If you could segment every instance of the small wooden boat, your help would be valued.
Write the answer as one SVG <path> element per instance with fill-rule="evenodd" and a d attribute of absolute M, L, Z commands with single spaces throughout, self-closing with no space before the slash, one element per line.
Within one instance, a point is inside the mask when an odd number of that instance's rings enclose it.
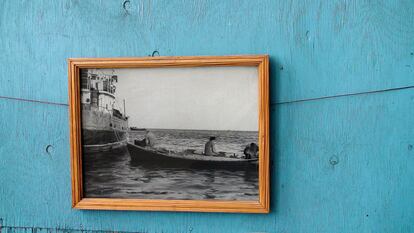
<path fill-rule="evenodd" d="M 213 168 L 222 167 L 229 168 L 234 167 L 257 166 L 257 158 L 251 159 L 246 159 L 234 158 L 222 156 L 208 156 L 204 155 L 194 152 L 189 151 L 179 152 L 172 152 L 167 150 L 144 147 L 128 143 L 127 146 L 132 162 L 142 165 L 150 165 L 164 167 L 181 167 L 185 168 L 190 167 L 200 167 Z"/>

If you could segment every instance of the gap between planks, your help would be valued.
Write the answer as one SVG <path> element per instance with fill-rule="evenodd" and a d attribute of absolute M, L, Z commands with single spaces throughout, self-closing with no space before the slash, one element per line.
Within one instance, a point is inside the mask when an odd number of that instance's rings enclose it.
<path fill-rule="evenodd" d="M 6 230 L 6 232 L 9 230 L 21 230 L 34 232 L 39 231 L 45 230 L 49 232 L 103 232 L 108 233 L 106 232 L 121 233 L 141 233 L 141 231 L 125 231 L 105 230 L 94 230 L 82 229 L 66 228 L 62 228 L 42 227 L 38 227 L 18 226 L 4 226 L 0 225 L 0 233 L 2 229 Z"/>
<path fill-rule="evenodd" d="M 318 97 L 303 99 L 289 101 L 285 101 L 273 103 L 270 103 L 270 106 L 287 104 L 291 104 L 305 102 L 315 101 L 327 99 L 338 98 L 350 96 L 354 96 L 371 94 L 375 94 L 384 92 L 399 91 L 399 90 L 412 89 L 414 88 L 414 85 L 400 87 L 369 91 L 351 93 L 326 96 Z M 69 104 L 65 103 L 54 102 L 48 101 L 37 100 L 21 98 L 12 97 L 4 96 L 0 96 L 0 99 L 14 100 L 19 101 L 37 103 L 42 104 L 46 104 L 62 106 L 69 106 Z"/>

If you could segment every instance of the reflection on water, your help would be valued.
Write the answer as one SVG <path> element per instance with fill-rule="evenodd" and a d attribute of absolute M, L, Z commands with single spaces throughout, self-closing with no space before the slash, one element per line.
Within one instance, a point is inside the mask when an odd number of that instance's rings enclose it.
<path fill-rule="evenodd" d="M 115 153 L 84 154 L 84 181 L 85 197 L 106 197 L 156 199 L 211 199 L 234 200 L 257 200 L 258 196 L 258 175 L 256 169 L 236 170 L 223 170 L 209 169 L 197 170 L 193 169 L 155 168 L 150 168 L 132 163 L 127 150 L 122 150 Z M 85 157 L 94 157 L 94 159 L 88 159 Z"/>
<path fill-rule="evenodd" d="M 172 168 L 150 167 L 139 164 L 132 163 L 129 153 L 126 148 L 104 153 L 91 153 L 83 155 L 84 185 L 85 197 L 92 197 L 132 198 L 149 199 L 189 199 L 193 200 L 200 199 L 235 200 L 258 200 L 258 174 L 256 166 L 241 169 L 211 168 L 196 169 L 192 168 Z M 242 144 L 238 147 L 234 144 L 228 148 L 242 148 Z"/>

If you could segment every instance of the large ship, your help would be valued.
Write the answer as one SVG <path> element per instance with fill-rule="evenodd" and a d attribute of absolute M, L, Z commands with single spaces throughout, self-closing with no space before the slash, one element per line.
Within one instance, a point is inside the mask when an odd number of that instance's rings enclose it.
<path fill-rule="evenodd" d="M 102 70 L 94 69 L 81 69 L 81 85 L 82 139 L 84 151 L 89 152 L 94 152 L 107 151 L 118 148 L 125 147 L 127 142 L 128 134 L 128 118 L 125 111 L 125 101 L 123 101 L 123 106 L 122 111 L 115 97 L 116 87 L 118 80 L 118 76 L 112 73 L 106 73 Z"/>

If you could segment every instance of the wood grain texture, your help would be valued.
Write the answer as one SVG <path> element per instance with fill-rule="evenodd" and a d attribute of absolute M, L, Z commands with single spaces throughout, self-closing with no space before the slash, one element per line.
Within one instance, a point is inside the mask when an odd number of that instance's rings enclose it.
<path fill-rule="evenodd" d="M 412 200 L 414 175 L 412 168 L 414 164 L 413 148 L 414 129 L 406 126 L 414 124 L 412 113 L 414 95 L 412 89 L 398 92 L 390 92 L 341 98 L 330 100 L 280 106 L 271 108 L 271 134 L 273 138 L 271 151 L 273 156 L 271 213 L 267 215 L 231 214 L 126 212 L 122 211 L 79 211 L 71 209 L 70 190 L 68 127 L 61 127 L 68 122 L 67 108 L 60 106 L 40 105 L 24 102 L 0 100 L 0 108 L 9 110 L 0 112 L 1 119 L 14 119 L 6 124 L 1 121 L 3 143 L 1 148 L 1 196 L 0 215 L 5 226 L 61 227 L 80 230 L 80 223 L 87 230 L 110 230 L 148 232 L 188 232 L 190 227 L 199 232 L 278 232 L 288 229 L 293 232 L 306 232 L 310 229 L 314 232 L 410 232 L 412 228 L 413 211 Z M 50 155 L 45 152 L 45 148 L 50 142 L 55 149 Z M 15 138 L 26 141 L 21 144 Z"/>
<path fill-rule="evenodd" d="M 269 213 L 269 189 L 269 96 L 269 59 L 267 55 L 240 55 L 238 56 L 195 56 L 173 57 L 147 57 L 125 58 L 72 58 L 68 59 L 68 80 L 70 124 L 71 158 L 72 202 L 72 207 L 78 209 L 113 210 L 135 210 L 158 211 L 181 211 L 204 212 L 224 212 L 247 213 Z M 158 200 L 103 198 L 83 198 L 82 161 L 81 128 L 80 80 L 80 68 L 104 68 L 108 69 L 121 68 L 150 68 L 173 67 L 215 67 L 219 66 L 253 66 L 257 67 L 258 94 L 257 98 L 258 106 L 258 113 L 259 137 L 258 142 L 260 146 L 258 189 L 259 197 L 258 201 L 232 201 L 210 200 Z"/>
<path fill-rule="evenodd" d="M 70 166 L 71 171 L 72 193 L 72 207 L 75 207 L 77 203 L 81 201 L 83 193 L 83 182 L 82 163 L 81 128 L 81 115 L 80 108 L 81 110 L 80 99 L 80 83 L 79 70 L 71 60 L 68 60 L 68 84 L 69 106 L 69 111 L 70 151 L 71 151 L 70 156 L 71 165 Z"/>
<path fill-rule="evenodd" d="M 352 92 L 360 92 L 414 84 L 411 78 L 414 74 L 412 41 L 414 37 L 414 8 L 411 0 L 393 1 L 312 1 L 297 0 L 283 1 L 266 0 L 262 1 L 232 0 L 216 3 L 209 1 L 187 1 L 131 0 L 127 12 L 123 9 L 121 1 L 64 0 L 56 1 L 31 1 L 1 2 L 0 51 L 0 62 L 3 66 L 0 79 L 9 85 L 0 87 L 0 93 L 7 96 L 67 103 L 65 76 L 66 59 L 70 57 L 134 57 L 151 55 L 155 49 L 163 56 L 247 54 L 269 54 L 273 60 L 271 69 L 281 73 L 272 84 L 274 88 L 281 88 L 272 97 L 272 103 Z M 22 79 L 10 79 L 11 73 Z M 30 85 L 23 81 L 30 77 L 32 81 Z M 50 92 L 49 88 L 57 91 Z"/>
<path fill-rule="evenodd" d="M 410 0 L 388 1 L 314 0 L 261 1 L 239 0 L 213 1 L 192 1 L 130 0 L 125 11 L 123 1 L 63 0 L 40 0 L 36 1 L 0 1 L 0 96 L 55 102 L 64 105 L 51 105 L 0 98 L 0 224 L 5 232 L 72 232 L 99 231 L 223 233 L 255 232 L 324 233 L 362 232 L 397 233 L 413 232 L 414 208 L 412 201 L 414 174 L 413 89 L 278 105 L 281 102 L 414 85 L 414 2 Z M 165 56 L 244 54 L 270 54 L 270 101 L 273 105 L 270 111 L 271 137 L 271 214 L 265 215 L 202 213 L 173 213 L 106 211 L 77 211 L 71 209 L 69 141 L 67 82 L 67 57 L 131 57 L 151 55 L 155 49 Z M 46 145 L 53 145 L 52 153 L 46 153 Z"/>

